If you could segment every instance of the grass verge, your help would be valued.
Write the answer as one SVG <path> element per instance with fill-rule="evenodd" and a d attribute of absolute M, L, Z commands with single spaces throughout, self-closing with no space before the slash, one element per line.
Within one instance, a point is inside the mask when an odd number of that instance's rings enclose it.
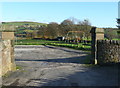
<path fill-rule="evenodd" d="M 21 70 L 23 68 L 20 66 L 16 66 L 16 70 Z"/>
<path fill-rule="evenodd" d="M 24 40 L 19 40 L 15 41 L 15 45 L 48 45 L 57 46 L 64 47 L 71 48 L 75 49 L 80 50 L 90 51 L 91 47 L 91 45 L 90 44 L 78 43 L 79 44 L 73 43 L 67 43 L 63 41 L 58 41 L 46 40 L 42 40 L 28 39 L 22 39 Z"/>
<path fill-rule="evenodd" d="M 80 50 L 90 51 L 91 50 L 91 46 L 86 44 L 86 45 L 82 43 L 77 44 L 73 44 L 63 43 L 48 43 L 44 45 L 50 45 L 57 46 L 70 48 Z"/>

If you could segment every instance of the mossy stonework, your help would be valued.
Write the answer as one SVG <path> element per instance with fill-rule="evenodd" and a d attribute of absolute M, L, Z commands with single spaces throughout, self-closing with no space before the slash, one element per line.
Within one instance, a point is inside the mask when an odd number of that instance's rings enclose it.
<path fill-rule="evenodd" d="M 120 40 L 97 40 L 97 63 L 100 64 L 104 64 L 119 63 L 120 61 Z"/>

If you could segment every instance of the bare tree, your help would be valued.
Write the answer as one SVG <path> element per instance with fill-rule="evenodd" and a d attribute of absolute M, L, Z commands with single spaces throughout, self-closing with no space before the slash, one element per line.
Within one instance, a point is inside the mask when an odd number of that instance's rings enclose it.
<path fill-rule="evenodd" d="M 84 19 L 84 21 L 80 21 L 79 20 L 78 25 L 80 25 L 80 29 L 85 32 L 86 39 L 87 38 L 91 37 L 90 36 L 91 24 L 89 20 L 88 19 Z"/>

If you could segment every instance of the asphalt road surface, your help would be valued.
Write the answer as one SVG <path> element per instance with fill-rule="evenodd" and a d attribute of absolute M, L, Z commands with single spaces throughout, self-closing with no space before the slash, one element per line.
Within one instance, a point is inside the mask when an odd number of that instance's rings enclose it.
<path fill-rule="evenodd" d="M 117 66 L 91 66 L 84 64 L 86 58 L 88 53 L 83 51 L 65 48 L 49 46 L 45 46 L 41 45 L 37 46 L 32 45 L 28 46 L 24 45 L 19 45 L 21 46 L 15 46 L 15 55 L 16 65 L 20 67 L 20 69 L 12 73 L 11 73 L 5 77 L 3 77 L 3 85 L 6 86 L 49 86 L 118 86 L 119 79 L 118 78 L 118 74 L 119 74 Z"/>

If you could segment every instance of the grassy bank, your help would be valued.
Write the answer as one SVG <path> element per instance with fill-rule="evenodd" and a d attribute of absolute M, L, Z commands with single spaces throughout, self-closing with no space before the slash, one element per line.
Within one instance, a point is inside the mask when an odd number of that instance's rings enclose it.
<path fill-rule="evenodd" d="M 50 45 L 63 47 L 71 48 L 81 50 L 85 50 L 89 51 L 91 48 L 90 44 L 86 44 L 82 43 L 75 44 L 63 43 L 49 43 L 45 45 Z"/>

